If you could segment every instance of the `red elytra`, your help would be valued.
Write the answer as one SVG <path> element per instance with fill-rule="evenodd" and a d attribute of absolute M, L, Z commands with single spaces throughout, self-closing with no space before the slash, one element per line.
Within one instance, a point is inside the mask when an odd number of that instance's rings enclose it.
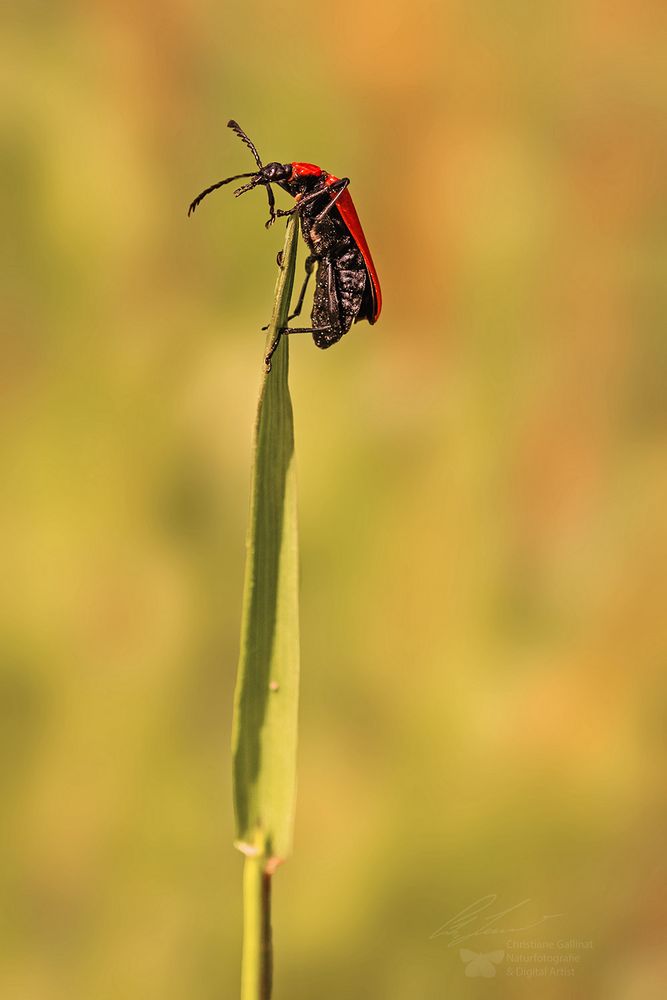
<path fill-rule="evenodd" d="M 373 323 L 377 320 L 380 314 L 382 306 L 382 298 L 378 275 L 353 201 L 348 189 L 345 189 L 336 202 L 336 207 L 348 228 L 364 259 L 373 287 L 375 306 L 373 316 Z M 329 186 L 339 179 L 333 175 L 329 174 L 324 182 Z"/>
<path fill-rule="evenodd" d="M 349 190 L 345 189 L 339 196 L 336 202 L 336 207 L 363 257 L 372 283 L 374 302 L 373 322 L 377 321 L 382 307 L 382 297 L 379 279 L 366 238 Z M 292 173 L 290 180 L 300 177 L 324 177 L 324 182 L 328 187 L 339 181 L 338 177 L 325 171 L 317 165 L 305 162 L 293 162 L 292 167 Z"/>

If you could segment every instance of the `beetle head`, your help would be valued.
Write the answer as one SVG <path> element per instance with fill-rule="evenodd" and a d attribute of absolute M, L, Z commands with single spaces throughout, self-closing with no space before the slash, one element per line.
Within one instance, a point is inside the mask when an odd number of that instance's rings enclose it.
<path fill-rule="evenodd" d="M 273 162 L 268 164 L 262 169 L 261 173 L 263 177 L 262 183 L 267 182 L 283 183 L 290 178 L 292 171 L 292 164 L 282 164 L 277 162 Z"/>

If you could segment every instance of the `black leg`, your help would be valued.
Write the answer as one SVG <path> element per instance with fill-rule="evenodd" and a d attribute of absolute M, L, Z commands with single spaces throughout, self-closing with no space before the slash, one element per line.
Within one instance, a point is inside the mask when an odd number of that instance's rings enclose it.
<path fill-rule="evenodd" d="M 267 373 L 271 371 L 271 359 L 276 350 L 279 345 L 284 330 L 278 330 L 277 334 L 270 347 L 268 352 L 265 357 L 264 361 L 265 365 L 265 370 Z"/>
<path fill-rule="evenodd" d="M 330 328 L 328 327 L 313 327 L 293 328 L 285 327 L 280 329 L 280 334 L 309 333 L 324 332 Z"/>
<path fill-rule="evenodd" d="M 314 255 L 310 255 L 306 258 L 305 265 L 306 275 L 303 283 L 295 309 L 288 318 L 288 322 L 300 315 L 309 280 L 313 270 L 314 265 L 318 258 Z"/>
<path fill-rule="evenodd" d="M 275 217 L 285 217 L 299 211 L 302 206 L 317 198 L 321 197 L 324 194 L 336 191 L 336 194 L 325 208 L 317 217 L 317 220 L 325 216 L 338 199 L 345 189 L 349 186 L 350 182 L 349 178 L 343 178 L 330 185 L 323 184 L 314 191 L 303 197 L 289 210 L 278 210 Z"/>
<path fill-rule="evenodd" d="M 288 316 L 288 322 L 300 315 L 308 284 L 315 263 L 319 258 L 315 255 L 309 255 L 306 259 L 305 263 L 306 275 L 297 302 L 296 306 L 292 314 Z M 278 266 L 282 268 L 282 256 L 283 252 L 279 250 L 277 258 Z M 269 323 L 261 328 L 262 333 L 269 329 Z"/>
<path fill-rule="evenodd" d="M 349 186 L 350 182 L 349 178 L 343 178 L 328 187 L 328 191 L 332 191 L 336 188 L 338 188 L 337 192 L 334 198 L 332 198 L 325 208 L 316 216 L 315 222 L 317 222 L 324 218 L 335 204 L 346 189 Z"/>
<path fill-rule="evenodd" d="M 283 335 L 297 333 L 310 333 L 325 332 L 327 328 L 315 328 L 311 327 L 305 328 L 291 328 L 283 327 L 277 331 L 277 335 L 272 344 L 265 358 L 265 371 L 271 372 L 271 359 L 277 348 Z"/>

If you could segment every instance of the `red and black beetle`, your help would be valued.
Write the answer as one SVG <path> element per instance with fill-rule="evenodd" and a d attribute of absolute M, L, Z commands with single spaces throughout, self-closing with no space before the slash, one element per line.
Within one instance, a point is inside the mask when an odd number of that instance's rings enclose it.
<path fill-rule="evenodd" d="M 315 344 L 324 349 L 339 341 L 355 321 L 366 320 L 373 325 L 380 315 L 382 300 L 379 280 L 365 236 L 349 191 L 349 179 L 336 177 L 314 164 L 298 162 L 284 164 L 273 162 L 263 166 L 255 146 L 235 121 L 231 120 L 228 125 L 250 149 L 258 166 L 258 171 L 233 176 L 215 183 L 200 193 L 189 206 L 189 216 L 209 193 L 232 181 L 247 177 L 252 179 L 234 192 L 236 197 L 261 184 L 267 188 L 270 215 L 266 225 L 267 229 L 277 218 L 298 212 L 303 236 L 310 253 L 305 263 L 306 275 L 295 309 L 288 321 L 300 314 L 306 290 L 314 265 L 318 264 L 310 327 L 285 328 L 279 331 L 266 359 L 267 367 L 283 333 L 312 333 Z M 296 205 L 291 210 L 276 210 L 272 182 L 295 198 Z"/>

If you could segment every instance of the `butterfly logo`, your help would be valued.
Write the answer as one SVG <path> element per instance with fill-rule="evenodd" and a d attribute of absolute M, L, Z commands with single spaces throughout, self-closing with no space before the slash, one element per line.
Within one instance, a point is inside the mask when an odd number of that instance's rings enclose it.
<path fill-rule="evenodd" d="M 495 966 L 502 962 L 505 953 L 504 950 L 497 950 L 486 953 L 478 953 L 468 949 L 460 949 L 459 953 L 462 960 L 466 964 L 465 975 L 471 978 L 483 977 L 486 978 L 493 978 L 496 974 L 496 970 Z"/>

